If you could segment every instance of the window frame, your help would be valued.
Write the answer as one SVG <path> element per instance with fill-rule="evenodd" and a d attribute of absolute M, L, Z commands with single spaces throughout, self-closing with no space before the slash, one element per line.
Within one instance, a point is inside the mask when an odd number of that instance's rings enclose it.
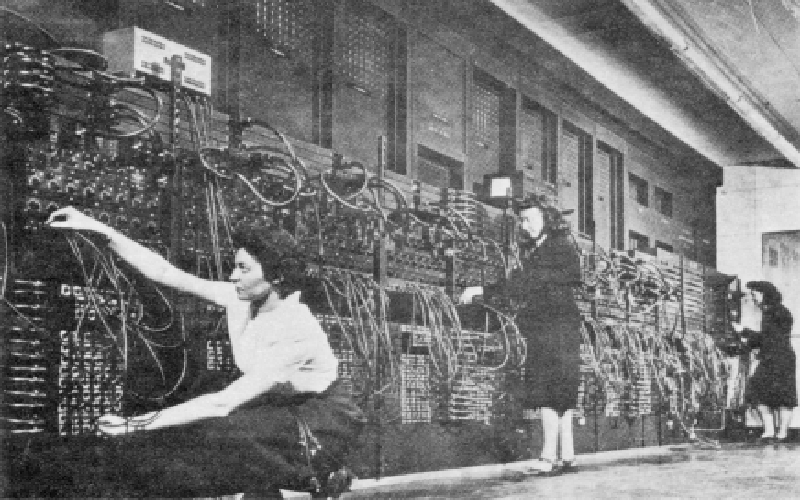
<path fill-rule="evenodd" d="M 629 172 L 628 179 L 628 183 L 629 195 L 631 199 L 637 202 L 637 204 L 643 207 L 650 207 L 649 192 L 649 184 L 647 180 L 633 173 Z"/>
<path fill-rule="evenodd" d="M 643 251 L 650 248 L 650 238 L 645 235 L 633 230 L 628 230 L 628 244 L 629 250 L 636 250 Z M 636 246 L 632 245 L 633 240 L 637 242 Z M 640 243 L 645 243 L 645 245 L 641 247 Z"/>
<path fill-rule="evenodd" d="M 658 213 L 666 217 L 673 218 L 674 216 L 674 197 L 673 193 L 658 186 L 654 186 L 653 195 L 653 203 L 654 207 Z M 668 201 L 668 210 L 665 209 L 665 202 Z"/>

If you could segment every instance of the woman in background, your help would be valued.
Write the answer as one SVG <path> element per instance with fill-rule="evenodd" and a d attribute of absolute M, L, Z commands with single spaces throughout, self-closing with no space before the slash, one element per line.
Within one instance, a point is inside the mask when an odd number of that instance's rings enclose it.
<path fill-rule="evenodd" d="M 525 408 L 541 408 L 543 431 L 543 446 L 539 459 L 532 463 L 530 473 L 552 473 L 559 465 L 561 470 L 568 471 L 574 467 L 573 424 L 572 410 L 577 406 L 580 372 L 581 316 L 573 295 L 573 288 L 581 284 L 581 272 L 579 256 L 567 224 L 559 210 L 536 199 L 519 205 L 519 216 L 521 221 L 520 250 L 520 265 L 513 270 L 504 285 L 487 287 L 486 295 L 498 294 L 504 297 L 516 313 L 516 323 L 527 344 L 527 354 L 524 370 L 525 392 L 522 403 Z M 480 286 L 466 289 L 461 301 L 468 304 L 475 295 L 485 293 Z M 559 463 L 558 447 L 561 451 Z"/>
<path fill-rule="evenodd" d="M 792 315 L 782 303 L 782 295 L 772 283 L 765 281 L 750 281 L 746 285 L 756 306 L 762 310 L 761 330 L 755 331 L 744 327 L 739 323 L 733 323 L 734 330 L 742 335 L 744 341 L 750 348 L 759 349 L 757 357 L 759 363 L 753 375 L 747 382 L 745 393 L 745 403 L 756 406 L 761 416 L 764 428 L 761 440 L 786 440 L 793 409 L 798 403 L 796 383 L 796 356 L 790 341 L 793 323 Z M 776 419 L 778 424 L 777 435 L 775 430 Z"/>

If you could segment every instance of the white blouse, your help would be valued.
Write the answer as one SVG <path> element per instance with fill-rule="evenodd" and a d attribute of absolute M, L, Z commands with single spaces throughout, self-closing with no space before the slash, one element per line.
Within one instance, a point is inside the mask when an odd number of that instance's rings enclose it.
<path fill-rule="evenodd" d="M 279 382 L 290 382 L 295 390 L 302 392 L 323 392 L 337 377 L 338 361 L 332 351 L 326 334 L 308 307 L 300 302 L 300 292 L 295 292 L 281 301 L 275 309 L 257 314 L 255 318 L 250 318 L 250 302 L 238 299 L 234 285 L 225 283 L 215 290 L 219 303 L 226 306 L 228 329 L 235 363 L 244 375 L 262 374 Z"/>

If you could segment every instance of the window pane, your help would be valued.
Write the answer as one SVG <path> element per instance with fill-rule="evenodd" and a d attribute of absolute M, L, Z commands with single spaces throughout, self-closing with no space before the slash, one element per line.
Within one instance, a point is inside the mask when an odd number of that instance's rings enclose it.
<path fill-rule="evenodd" d="M 654 198 L 655 206 L 659 213 L 668 217 L 672 217 L 673 213 L 673 194 L 658 187 L 654 187 Z"/>
<path fill-rule="evenodd" d="M 629 174 L 629 193 L 631 198 L 641 205 L 645 207 L 649 205 L 648 184 L 645 180 L 633 174 Z"/>
<path fill-rule="evenodd" d="M 499 144 L 500 122 L 499 124 L 500 104 L 500 92 L 479 80 L 475 79 L 473 87 L 473 123 L 474 137 L 476 141 L 481 142 L 484 147 L 491 148 L 497 148 Z"/>
<path fill-rule="evenodd" d="M 291 52 L 293 57 L 299 57 L 306 61 L 310 61 L 312 54 L 312 40 L 313 34 L 311 24 L 311 7 L 307 0 L 256 0 L 256 10 L 257 32 L 267 39 L 272 49 L 282 53 L 286 51 Z"/>

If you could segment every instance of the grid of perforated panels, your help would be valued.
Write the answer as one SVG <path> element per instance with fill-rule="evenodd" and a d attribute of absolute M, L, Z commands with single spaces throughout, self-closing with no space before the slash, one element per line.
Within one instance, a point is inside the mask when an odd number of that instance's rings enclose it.
<path fill-rule="evenodd" d="M 308 0 L 255 0 L 257 32 L 266 38 L 274 50 L 291 52 L 291 56 L 299 56 L 305 59 L 311 59 L 313 42 L 312 7 Z"/>
<path fill-rule="evenodd" d="M 381 98 L 386 95 L 391 67 L 391 25 L 371 13 L 357 10 L 355 5 L 348 5 L 339 21 L 336 36 L 335 58 L 337 73 L 345 82 L 354 86 L 359 90 Z"/>
<path fill-rule="evenodd" d="M 500 92 L 487 84 L 479 81 L 473 81 L 472 89 L 473 121 L 473 138 L 487 147 L 496 147 L 499 145 L 500 123 Z"/>

